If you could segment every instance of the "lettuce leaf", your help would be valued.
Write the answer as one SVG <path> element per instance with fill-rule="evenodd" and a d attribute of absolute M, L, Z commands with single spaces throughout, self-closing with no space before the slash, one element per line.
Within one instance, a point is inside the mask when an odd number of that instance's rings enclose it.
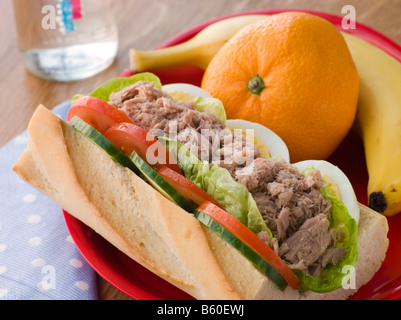
<path fill-rule="evenodd" d="M 108 81 L 99 87 L 89 94 L 90 96 L 98 98 L 104 101 L 108 102 L 111 93 L 120 91 L 129 86 L 134 84 L 139 81 L 147 81 L 153 83 L 154 86 L 162 91 L 162 85 L 160 80 L 157 76 L 152 73 L 145 72 L 136 74 L 130 77 L 122 77 L 113 79 Z M 226 113 L 223 105 L 221 101 L 214 98 L 195 97 L 192 99 L 195 105 L 195 106 L 200 112 L 204 112 L 213 114 L 218 117 L 220 121 L 224 124 L 226 123 Z M 75 102 L 79 97 L 84 96 L 84 94 L 75 94 L 71 101 L 71 104 Z"/>
<path fill-rule="evenodd" d="M 145 81 L 152 82 L 156 88 L 162 90 L 162 85 L 160 79 L 155 75 L 151 73 L 148 73 L 139 73 L 134 75 L 130 77 L 122 77 L 113 79 L 108 81 L 89 94 L 90 96 L 98 98 L 104 101 L 108 102 L 111 93 L 120 91 L 129 86 L 134 84 L 139 81 Z M 82 95 L 83 94 L 76 94 L 72 99 L 71 104 Z"/>
<path fill-rule="evenodd" d="M 197 156 L 190 152 L 187 148 L 177 141 L 164 137 L 158 138 L 166 147 L 172 155 L 176 157 L 178 163 L 186 178 L 192 181 L 214 198 L 218 203 L 222 205 L 224 209 L 256 234 L 262 231 L 267 232 L 272 239 L 272 234 L 270 230 L 266 225 L 254 199 L 245 186 L 235 181 L 227 170 L 215 164 L 211 168 L 209 162 L 202 162 Z"/>
<path fill-rule="evenodd" d="M 343 247 L 347 250 L 344 258 L 337 263 L 328 265 L 319 276 L 314 276 L 306 275 L 302 270 L 294 270 L 301 283 L 299 290 L 309 290 L 321 293 L 333 291 L 347 284 L 348 279 L 351 277 L 358 260 L 357 239 L 357 223 L 349 214 L 347 209 L 343 202 L 331 194 L 332 193 L 329 188 L 325 187 L 321 189 L 321 191 L 324 197 L 330 199 L 332 206 L 330 214 L 331 216 L 331 223 L 329 228 L 334 228 L 344 233 L 343 240 L 338 242 L 336 247 Z"/>
<path fill-rule="evenodd" d="M 209 113 L 215 115 L 224 125 L 226 122 L 226 114 L 225 109 L 222 102 L 220 100 L 213 98 L 197 97 L 193 99 L 195 106 L 200 112 L 204 112 Z"/>

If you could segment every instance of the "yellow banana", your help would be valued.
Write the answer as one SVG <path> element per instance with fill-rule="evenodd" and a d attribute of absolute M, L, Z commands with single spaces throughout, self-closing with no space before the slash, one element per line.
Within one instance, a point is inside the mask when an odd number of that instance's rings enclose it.
<path fill-rule="evenodd" d="M 366 159 L 369 176 L 368 190 L 369 204 L 371 208 L 388 216 L 401 212 L 401 63 L 386 53 L 372 45 L 356 37 L 343 33 L 354 60 L 360 77 L 360 93 L 358 105 L 358 112 L 356 122 L 362 136 L 366 155 Z"/>
<path fill-rule="evenodd" d="M 267 15 L 245 15 L 231 18 L 214 23 L 204 29 L 191 39 L 181 44 L 159 50 L 143 51 L 132 49 L 130 51 L 130 62 L 132 71 L 140 72 L 153 69 L 183 65 L 194 65 L 199 67 L 205 69 L 209 62 L 221 47 L 238 31 L 245 26 L 253 22 L 267 17 Z"/>

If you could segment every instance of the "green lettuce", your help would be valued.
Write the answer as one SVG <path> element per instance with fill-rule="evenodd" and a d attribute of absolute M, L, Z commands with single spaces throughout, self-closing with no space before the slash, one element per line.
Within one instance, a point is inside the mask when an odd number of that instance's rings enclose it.
<path fill-rule="evenodd" d="M 225 109 L 222 102 L 220 100 L 213 98 L 195 97 L 193 100 L 195 106 L 200 112 L 204 112 L 209 113 L 215 115 L 224 125 L 226 122 L 226 114 Z"/>
<path fill-rule="evenodd" d="M 175 157 L 185 177 L 193 182 L 214 198 L 224 209 L 256 234 L 262 231 L 267 232 L 272 239 L 272 234 L 270 230 L 266 225 L 254 199 L 245 186 L 235 181 L 227 170 L 215 164 L 211 167 L 208 162 L 203 162 L 178 141 L 163 137 L 158 140 L 165 144 L 170 153 Z"/>
<path fill-rule="evenodd" d="M 302 270 L 294 270 L 301 283 L 299 289 L 302 290 L 309 290 L 321 293 L 329 292 L 337 289 L 347 284 L 347 282 L 352 275 L 358 260 L 357 239 L 357 223 L 349 214 L 347 209 L 343 202 L 334 196 L 328 187 L 321 188 L 322 195 L 330 200 L 332 205 L 330 213 L 331 217 L 330 221 L 331 221 L 329 228 L 334 228 L 344 234 L 343 240 L 338 241 L 336 247 L 344 247 L 346 250 L 346 256 L 336 264 L 328 264 L 319 276 L 314 276 L 306 275 Z"/>
<path fill-rule="evenodd" d="M 89 94 L 91 96 L 102 100 L 108 102 L 111 93 L 120 91 L 129 86 L 134 84 L 139 81 L 144 81 L 151 82 L 157 88 L 161 90 L 162 86 L 160 79 L 155 75 L 151 73 L 145 73 L 139 73 L 134 75 L 130 77 L 122 77 L 113 79 L 108 81 Z M 84 96 L 81 94 L 76 94 L 72 99 L 71 103 L 72 103 L 81 96 Z"/>

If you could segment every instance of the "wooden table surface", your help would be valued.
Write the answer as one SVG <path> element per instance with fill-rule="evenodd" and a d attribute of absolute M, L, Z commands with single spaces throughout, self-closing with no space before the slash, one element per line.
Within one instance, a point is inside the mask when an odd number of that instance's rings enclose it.
<path fill-rule="evenodd" d="M 101 73 L 89 79 L 67 83 L 61 83 L 46 81 L 36 78 L 26 71 L 20 59 L 17 46 L 12 0 L 0 0 L 0 82 L 0 148 L 12 138 L 26 129 L 29 120 L 35 109 L 39 103 L 51 108 L 69 99 L 77 92 L 90 92 L 94 88 L 111 78 L 116 77 L 129 67 L 128 48 L 145 49 L 151 49 L 167 39 L 184 30 L 205 21 L 221 16 L 249 10 L 272 8 L 282 8 L 307 9 L 342 15 L 342 9 L 346 4 L 355 6 L 357 21 L 375 29 L 401 45 L 401 29 L 399 25 L 399 18 L 401 14 L 401 0 L 322 0 L 196 0 L 113 0 L 114 10 L 118 23 L 120 39 L 120 45 L 117 58 L 113 65 Z M 98 276 L 99 299 L 116 300 L 131 299 Z"/>

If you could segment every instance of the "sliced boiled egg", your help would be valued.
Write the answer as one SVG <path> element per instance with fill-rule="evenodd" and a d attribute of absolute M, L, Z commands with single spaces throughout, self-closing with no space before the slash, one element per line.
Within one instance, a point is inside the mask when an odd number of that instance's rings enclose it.
<path fill-rule="evenodd" d="M 252 136 L 254 136 L 253 143 L 259 150 L 264 158 L 276 157 L 280 157 L 287 162 L 289 162 L 289 151 L 286 145 L 282 139 L 278 135 L 268 128 L 260 124 L 244 120 L 238 119 L 233 120 L 226 120 L 226 127 L 230 129 L 241 129 L 252 143 Z"/>
<path fill-rule="evenodd" d="M 228 129 L 235 130 L 242 130 L 242 132 L 259 150 L 264 158 L 276 157 L 276 156 L 280 157 L 289 163 L 289 152 L 287 146 L 281 138 L 271 130 L 262 125 L 244 120 L 237 119 L 235 120 L 227 120 L 225 124 Z M 167 84 L 163 86 L 163 91 L 167 92 L 173 99 L 183 101 L 191 101 L 194 97 L 211 98 L 213 97 L 202 89 L 194 85 L 183 83 Z"/>
<path fill-rule="evenodd" d="M 347 176 L 336 166 L 326 161 L 320 160 L 308 160 L 292 164 L 301 172 L 306 169 L 312 168 L 312 167 L 320 171 L 324 180 L 328 182 L 329 185 L 336 186 L 336 188 L 340 194 L 340 200 L 344 203 L 347 208 L 350 215 L 358 224 L 359 220 L 360 212 L 359 205 L 353 188 Z"/>

